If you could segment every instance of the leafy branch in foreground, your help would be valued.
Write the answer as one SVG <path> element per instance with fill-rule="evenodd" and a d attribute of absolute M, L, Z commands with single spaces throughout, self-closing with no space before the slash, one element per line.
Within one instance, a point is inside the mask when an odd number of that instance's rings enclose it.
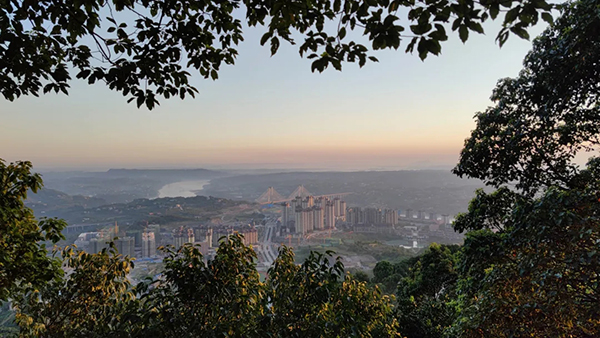
<path fill-rule="evenodd" d="M 398 49 L 402 41 L 407 41 L 406 52 L 417 51 L 421 59 L 441 53 L 441 43 L 448 39 L 448 31 L 455 31 L 464 43 L 472 32 L 485 33 L 481 24 L 504 13 L 503 26 L 497 38 L 501 46 L 511 33 L 528 40 L 527 28 L 542 20 L 552 22 L 551 11 L 553 7 L 544 0 L 476 1 L 380 0 L 299 0 L 295 1 L 233 0 L 90 0 L 68 1 L 50 0 L 28 1 L 0 0 L 0 91 L 5 98 L 11 101 L 23 95 L 36 95 L 53 91 L 68 94 L 72 74 L 90 84 L 103 82 L 111 89 L 120 92 L 139 107 L 143 105 L 152 110 L 158 103 L 158 98 L 195 96 L 198 90 L 189 83 L 194 69 L 205 78 L 216 79 L 223 64 L 233 65 L 238 54 L 236 47 L 244 40 L 241 16 L 247 26 L 267 26 L 260 45 L 269 44 L 272 55 L 276 53 L 282 42 L 298 43 L 300 55 L 312 59 L 311 70 L 321 72 L 330 66 L 340 71 L 344 62 L 357 62 L 362 67 L 368 60 L 377 61 L 371 50 Z M 351 31 L 367 37 L 370 46 L 353 41 Z"/>
<path fill-rule="evenodd" d="M 244 245 L 239 235 L 232 235 L 221 242 L 214 259 L 206 261 L 197 248 L 188 244 L 178 249 L 166 248 L 165 269 L 156 279 L 150 279 L 132 287 L 126 277 L 133 264 L 130 258 L 119 255 L 113 246 L 97 254 L 89 254 L 68 248 L 63 251 L 67 275 L 37 288 L 29 288 L 15 298 L 16 318 L 23 337 L 306 337 L 398 337 L 398 326 L 393 314 L 392 299 L 344 274 L 343 266 L 339 259 L 330 265 L 331 254 L 312 253 L 302 265 L 295 265 L 293 251 L 283 246 L 265 281 L 261 281 L 255 264 L 256 254 L 251 248 Z"/>
<path fill-rule="evenodd" d="M 31 285 L 37 287 L 61 275 L 60 260 L 49 257 L 44 242 L 56 243 L 63 238 L 61 231 L 66 225 L 64 221 L 46 218 L 36 220 L 32 210 L 24 205 L 24 201 L 30 191 L 35 193 L 42 185 L 41 175 L 31 173 L 32 166 L 30 162 L 19 162 L 7 164 L 0 158 L 0 301 L 6 301 L 17 289 Z"/>

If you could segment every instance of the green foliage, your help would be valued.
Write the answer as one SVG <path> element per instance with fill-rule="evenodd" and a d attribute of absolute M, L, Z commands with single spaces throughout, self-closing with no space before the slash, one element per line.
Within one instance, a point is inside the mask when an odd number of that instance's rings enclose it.
<path fill-rule="evenodd" d="M 54 219 L 46 219 L 36 220 L 31 209 L 27 208 L 24 204 L 28 191 L 36 192 L 43 185 L 40 175 L 31 173 L 31 162 L 19 162 L 7 164 L 0 158 L 0 301 L 7 300 L 11 293 L 21 287 L 38 286 L 61 275 L 60 261 L 47 256 L 45 245 L 39 242 L 44 241 L 55 243 L 64 238 L 60 232 L 65 226 L 65 222 Z"/>
<path fill-rule="evenodd" d="M 379 290 L 367 287 L 366 283 L 357 281 L 350 275 L 344 276 L 343 265 L 339 259 L 332 265 L 328 264 L 331 252 L 324 254 L 313 252 L 301 266 L 294 264 L 294 254 L 290 248 L 282 247 L 276 260 L 268 273 L 267 286 L 270 301 L 270 328 L 266 331 L 277 337 L 398 337 L 396 320 L 391 316 L 392 308 L 389 297 L 381 294 Z"/>
<path fill-rule="evenodd" d="M 456 271 L 458 246 L 442 246 L 434 243 L 424 253 L 416 259 L 410 268 L 407 276 L 399 281 L 397 295 L 397 315 L 399 324 L 403 331 L 409 338 L 416 337 L 442 337 L 447 329 L 453 324 L 457 316 L 454 304 L 456 284 L 458 276 Z"/>
<path fill-rule="evenodd" d="M 370 283 L 371 279 L 369 275 L 363 271 L 356 271 L 351 273 L 352 276 L 356 281 L 361 282 Z"/>
<path fill-rule="evenodd" d="M 600 223 L 598 219 L 600 194 L 600 160 L 593 157 L 583 171 L 573 160 L 578 153 L 598 147 L 600 130 L 598 91 L 599 85 L 600 7 L 597 1 L 583 0 L 561 6 L 562 16 L 534 42 L 533 50 L 526 57 L 523 70 L 517 78 L 500 81 L 492 97 L 497 104 L 477 116 L 477 127 L 465 144 L 459 164 L 454 170 L 456 174 L 479 178 L 501 189 L 491 194 L 478 192 L 467 213 L 457 218 L 456 230 L 469 231 L 461 254 L 457 288 L 459 317 L 449 332 L 454 336 L 478 337 L 591 337 L 600 335 L 599 295 L 600 257 Z M 510 183 L 515 183 L 514 190 L 505 187 Z"/>
<path fill-rule="evenodd" d="M 381 261 L 377 263 L 373 270 L 374 275 L 372 282 L 380 286 L 385 294 L 395 294 L 397 290 L 398 284 L 403 278 L 407 276 L 412 266 L 419 258 L 417 257 L 413 257 L 408 259 L 405 259 L 395 264 L 385 261 Z"/>
<path fill-rule="evenodd" d="M 514 204 L 520 197 L 518 194 L 505 187 L 501 188 L 489 194 L 485 193 L 482 188 L 475 191 L 475 196 L 469 204 L 468 213 L 462 213 L 457 216 L 453 225 L 455 230 L 460 232 L 486 229 L 501 230 L 504 226 L 506 219 L 510 214 Z"/>
<path fill-rule="evenodd" d="M 467 40 L 469 31 L 483 33 L 482 23 L 489 19 L 495 19 L 500 11 L 507 11 L 503 21 L 503 27 L 497 38 L 502 46 L 511 33 L 528 39 L 527 29 L 541 18 L 550 22 L 552 5 L 543 0 L 469 1 L 329 0 L 274 1 L 252 0 L 201 1 L 195 0 L 96 0 L 64 1 L 55 0 L 23 1 L 2 0 L 0 6 L 0 90 L 6 99 L 13 100 L 23 95 L 36 95 L 53 91 L 67 94 L 72 75 L 89 83 L 104 82 L 109 88 L 120 92 L 139 107 L 143 105 L 151 109 L 157 105 L 159 95 L 165 98 L 193 96 L 198 92 L 189 82 L 191 74 L 188 70 L 197 70 L 204 78 L 217 79 L 221 66 L 234 64 L 237 53 L 236 46 L 243 41 L 242 23 L 236 10 L 244 7 L 246 24 L 266 26 L 267 30 L 259 42 L 263 45 L 269 43 L 272 55 L 276 53 L 282 41 L 295 44 L 293 36 L 298 36 L 303 40 L 299 47 L 299 54 L 313 60 L 311 69 L 321 72 L 329 66 L 341 71 L 343 62 L 357 62 L 362 67 L 368 60 L 377 61 L 366 46 L 351 40 L 347 32 L 355 30 L 369 39 L 371 50 L 398 49 L 403 39 L 409 40 L 406 52 L 417 51 L 422 60 L 430 54 L 439 55 L 442 43 L 448 39 L 447 30 L 456 31 L 463 42 Z M 406 23 L 398 24 L 404 14 Z"/>
<path fill-rule="evenodd" d="M 312 253 L 302 265 L 295 265 L 293 252 L 289 248 L 283 247 L 265 282 L 261 282 L 255 264 L 256 255 L 252 249 L 244 245 L 240 236 L 234 235 L 222 241 L 214 258 L 206 262 L 196 246 L 186 245 L 177 250 L 166 248 L 165 269 L 159 277 L 142 282 L 133 288 L 126 277 L 133 265 L 131 259 L 117 254 L 114 245 L 98 254 L 89 254 L 68 248 L 62 252 L 67 273 L 66 277 L 54 280 L 38 288 L 27 288 L 15 298 L 18 325 L 22 337 L 291 337 L 398 337 L 398 326 L 393 314 L 393 306 L 389 297 L 344 273 L 343 265 L 339 259 L 330 265 L 331 254 Z"/>
<path fill-rule="evenodd" d="M 131 290 L 127 275 L 133 266 L 131 259 L 118 254 L 112 242 L 110 247 L 97 254 L 90 254 L 67 247 L 61 252 L 67 276 L 53 280 L 39 287 L 27 287 L 22 293 L 15 296 L 16 320 L 21 329 L 20 335 L 24 337 L 109 337 L 127 336 L 130 324 L 128 320 L 130 310 L 135 308 L 136 297 Z"/>
<path fill-rule="evenodd" d="M 161 337 L 256 337 L 263 329 L 259 323 L 266 310 L 266 301 L 264 284 L 260 280 L 255 264 L 256 254 L 250 247 L 244 246 L 239 236 L 231 236 L 221 241 L 215 258 L 206 262 L 196 246 L 184 245 L 176 251 L 169 247 L 165 249 L 167 256 L 164 260 L 165 269 L 161 277 L 149 284 L 143 283 L 137 287 L 145 300 L 142 312 L 143 323 L 151 323 L 142 329 L 142 336 Z"/>
<path fill-rule="evenodd" d="M 458 164 L 453 171 L 460 176 L 479 178 L 497 187 L 514 181 L 518 190 L 531 195 L 543 188 L 553 186 L 569 189 L 580 185 L 574 178 L 579 168 L 573 161 L 576 154 L 584 150 L 590 150 L 599 144 L 600 122 L 598 99 L 600 76 L 600 8 L 595 0 L 584 0 L 562 6 L 562 16 L 533 43 L 533 48 L 524 59 L 524 67 L 517 78 L 500 80 L 491 97 L 496 105 L 476 114 L 477 127 L 466 141 Z"/>
<path fill-rule="evenodd" d="M 600 299 L 599 291 L 600 281 L 600 224 L 597 217 L 600 210 L 598 188 L 565 191 L 552 188 L 536 199 L 517 203 L 511 217 L 507 219 L 506 230 L 500 234 L 479 234 L 471 237 L 465 255 L 471 263 L 464 261 L 461 285 L 465 310 L 456 330 L 469 337 L 506 336 L 544 336 L 548 337 L 593 336 L 600 334 L 600 316 L 597 310 Z M 592 179 L 597 183 L 600 177 L 596 176 Z"/>
<path fill-rule="evenodd" d="M 376 264 L 376 265 L 373 270 L 374 278 L 373 277 L 374 282 L 381 282 L 386 278 L 393 274 L 394 272 L 394 268 L 393 264 L 387 261 L 381 261 Z"/>

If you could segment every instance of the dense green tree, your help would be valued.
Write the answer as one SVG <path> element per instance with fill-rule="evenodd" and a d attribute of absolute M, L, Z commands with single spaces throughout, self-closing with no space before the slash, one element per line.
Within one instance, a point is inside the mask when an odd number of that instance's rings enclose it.
<path fill-rule="evenodd" d="M 196 246 L 186 245 L 175 251 L 171 248 L 166 248 L 165 268 L 161 276 L 149 284 L 143 282 L 138 288 L 144 299 L 142 322 L 146 323 L 140 332 L 143 337 L 258 337 L 265 328 L 258 325 L 267 310 L 264 284 L 260 280 L 255 264 L 256 254 L 252 248 L 245 246 L 239 236 L 231 236 L 220 243 L 215 258 L 206 262 Z"/>
<path fill-rule="evenodd" d="M 387 294 L 396 294 L 398 283 L 409 274 L 410 270 L 413 265 L 419 258 L 417 257 L 413 257 L 399 261 L 401 262 L 393 264 L 387 261 L 379 261 L 373 269 L 374 275 L 372 282 L 381 287 L 382 291 Z"/>
<path fill-rule="evenodd" d="M 373 272 L 374 276 L 373 281 L 377 283 L 381 283 L 382 281 L 393 274 L 394 274 L 394 268 L 393 264 L 387 261 L 379 261 L 381 262 L 377 262 L 377 263 L 373 269 Z"/>
<path fill-rule="evenodd" d="M 492 97 L 497 104 L 476 115 L 477 126 L 465 144 L 458 166 L 454 169 L 457 174 L 478 178 L 500 189 L 492 193 L 478 192 L 467 213 L 458 217 L 455 226 L 460 231 L 477 231 L 468 235 L 461 257 L 458 287 L 460 316 L 452 330 L 455 335 L 473 337 L 521 337 L 525 336 L 556 337 L 591 337 L 600 335 L 598 286 L 600 271 L 600 225 L 598 221 L 600 190 L 599 160 L 592 157 L 584 171 L 574 161 L 576 154 L 597 148 L 600 129 L 598 93 L 600 84 L 600 7 L 597 1 L 583 0 L 561 6 L 562 16 L 534 42 L 533 50 L 526 57 L 523 70 L 516 79 L 501 79 Z"/>
<path fill-rule="evenodd" d="M 589 163 L 589 171 L 581 173 L 590 180 L 586 188 L 565 190 L 551 187 L 540 197 L 530 200 L 521 200 L 515 204 L 514 210 L 506 220 L 506 230 L 496 234 L 478 235 L 469 239 L 463 265 L 469 271 L 462 271 L 460 288 L 463 295 L 463 312 L 455 330 L 465 336 L 482 337 L 494 336 L 501 337 L 528 336 L 559 337 L 592 337 L 600 334 L 600 313 L 597 308 L 600 303 L 600 223 L 597 218 L 600 213 L 599 167 L 600 160 L 594 159 Z M 474 245 L 474 239 L 480 242 Z"/>
<path fill-rule="evenodd" d="M 313 60 L 311 70 L 322 71 L 330 65 L 339 70 L 344 62 L 358 62 L 361 67 L 369 60 L 377 61 L 366 45 L 352 41 L 350 32 L 355 30 L 368 38 L 372 50 L 399 48 L 402 39 L 407 41 L 406 52 L 416 49 L 423 60 L 429 54 L 440 54 L 442 42 L 447 40 L 447 30 L 456 31 L 462 41 L 467 41 L 470 32 L 484 33 L 481 23 L 489 19 L 496 19 L 500 12 L 506 12 L 498 39 L 502 45 L 511 33 L 528 39 L 527 28 L 541 19 L 552 22 L 551 7 L 545 0 L 466 1 L 334 0 L 299 0 L 295 1 L 231 0 L 220 1 L 210 0 L 85 0 L 71 1 L 49 0 L 27 1 L 0 0 L 0 90 L 6 99 L 13 100 L 22 95 L 37 95 L 51 91 L 67 93 L 72 75 L 89 83 L 104 82 L 110 88 L 151 109 L 158 103 L 157 97 L 194 96 L 197 91 L 189 82 L 191 74 L 188 70 L 196 70 L 205 78 L 217 79 L 221 64 L 232 65 L 238 53 L 235 48 L 243 39 L 241 16 L 248 26 L 267 26 L 260 44 L 270 43 L 271 53 L 276 53 L 282 41 L 294 44 L 299 40 L 299 53 Z"/>
<path fill-rule="evenodd" d="M 241 237 L 234 235 L 222 241 L 214 258 L 206 261 L 197 248 L 187 244 L 176 251 L 171 248 L 166 248 L 165 269 L 155 280 L 151 278 L 132 287 L 126 277 L 133 264 L 130 258 L 119 255 L 112 246 L 98 254 L 89 254 L 68 248 L 64 250 L 66 276 L 52 281 L 38 288 L 28 288 L 15 299 L 17 313 L 16 318 L 23 337 L 320 337 L 399 337 L 397 322 L 393 315 L 393 305 L 389 297 L 344 273 L 343 265 L 338 258 L 332 265 L 330 254 L 311 253 L 302 265 L 295 264 L 293 252 L 289 248 L 283 247 L 265 282 L 261 282 L 255 263 L 256 255 L 251 247 L 244 246 Z"/>
<path fill-rule="evenodd" d="M 447 329 L 453 324 L 456 318 L 456 311 L 453 303 L 456 297 L 455 293 L 457 277 L 456 271 L 458 246 L 443 246 L 433 243 L 422 255 L 418 256 L 410 268 L 407 276 L 398 282 L 396 311 L 399 324 L 406 336 L 410 338 L 427 338 L 442 337 Z"/>
<path fill-rule="evenodd" d="M 354 271 L 356 272 L 352 272 L 352 275 L 355 280 L 361 282 L 369 283 L 371 282 L 371 278 L 370 277 L 366 272 L 362 271 Z"/>
<path fill-rule="evenodd" d="M 534 40 L 532 49 L 525 58 L 524 67 L 518 77 L 500 80 L 491 97 L 495 104 L 486 110 L 475 115 L 477 126 L 466 141 L 459 162 L 454 171 L 457 175 L 482 179 L 487 183 L 497 187 L 515 182 L 515 188 L 524 193 L 530 194 L 550 186 L 554 186 L 566 189 L 580 186 L 576 179 L 579 166 L 573 161 L 576 155 L 585 150 L 591 150 L 599 144 L 600 118 L 598 103 L 600 88 L 600 12 L 597 1 L 585 0 L 562 5 L 562 15 L 553 25 Z"/>
<path fill-rule="evenodd" d="M 0 301 L 7 300 L 12 292 L 17 288 L 31 285 L 35 287 L 60 276 L 62 272 L 60 268 L 60 260 L 49 257 L 43 241 L 55 243 L 64 238 L 60 232 L 66 226 L 63 221 L 44 218 L 40 220 L 36 220 L 31 209 L 23 205 L 29 191 L 35 192 L 43 185 L 40 175 L 31 173 L 32 166 L 30 162 L 19 162 L 7 164 L 0 158 Z"/>
<path fill-rule="evenodd" d="M 15 296 L 16 320 L 21 330 L 19 335 L 26 337 L 126 337 L 130 331 L 129 315 L 137 312 L 136 298 L 131 289 L 127 275 L 133 266 L 131 259 L 118 254 L 112 242 L 110 247 L 97 254 L 91 254 L 68 247 L 62 251 L 66 276 L 49 282 L 39 287 L 27 287 L 22 293 Z"/>
<path fill-rule="evenodd" d="M 378 288 L 370 289 L 366 283 L 357 281 L 350 275 L 344 276 L 343 265 L 338 257 L 334 264 L 330 264 L 331 252 L 324 254 L 312 252 L 303 264 L 296 266 L 293 252 L 290 248 L 282 247 L 276 260 L 268 273 L 267 286 L 270 307 L 267 333 L 279 337 L 399 337 L 397 322 L 392 315 L 392 305 L 389 297 L 381 294 Z"/>

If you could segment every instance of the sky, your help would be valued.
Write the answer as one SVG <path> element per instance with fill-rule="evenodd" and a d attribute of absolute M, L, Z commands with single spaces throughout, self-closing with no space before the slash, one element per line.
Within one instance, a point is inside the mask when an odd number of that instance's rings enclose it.
<path fill-rule="evenodd" d="M 245 29 L 245 40 L 238 48 L 239 54 L 235 65 L 223 67 L 217 81 L 205 80 L 197 73 L 191 81 L 200 91 L 196 98 L 161 100 L 161 106 L 151 111 L 126 103 L 126 98 L 100 84 L 90 86 L 80 81 L 72 81 L 69 95 L 46 94 L 39 97 L 23 97 L 12 103 L 0 98 L 0 157 L 8 161 L 29 160 L 40 170 L 105 170 L 109 168 L 260 168 L 393 169 L 450 168 L 456 163 L 464 141 L 474 127 L 473 115 L 490 105 L 489 97 L 498 79 L 517 75 L 531 43 L 512 35 L 501 49 L 494 40 L 500 25 L 486 24 L 486 35 L 472 35 L 465 45 L 454 34 L 442 47 L 441 57 L 429 56 L 423 63 L 416 54 L 404 54 L 405 43 L 396 51 L 377 51 L 378 63 L 369 63 L 361 69 L 355 64 L 344 64 L 342 73 L 331 68 L 320 74 L 310 72 L 310 60 L 300 58 L 296 47 L 283 44 L 277 54 L 271 58 L 269 48 L 258 44 L 264 28 Z M 533 37 L 544 28 L 541 23 L 531 31 Z"/>

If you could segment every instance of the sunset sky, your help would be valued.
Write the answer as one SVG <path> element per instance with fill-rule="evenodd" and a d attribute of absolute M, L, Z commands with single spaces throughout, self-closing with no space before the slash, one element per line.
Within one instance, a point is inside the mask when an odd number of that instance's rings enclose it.
<path fill-rule="evenodd" d="M 416 55 L 404 54 L 405 42 L 398 51 L 377 52 L 380 63 L 369 63 L 360 70 L 356 64 L 345 64 L 342 73 L 329 68 L 324 74 L 311 73 L 309 60 L 299 58 L 296 46 L 283 45 L 277 55 L 271 58 L 268 48 L 258 45 L 263 29 L 245 30 L 246 41 L 238 48 L 240 54 L 235 66 L 223 67 L 218 81 L 203 80 L 198 74 L 193 80 L 200 92 L 195 99 L 161 100 L 161 107 L 152 111 L 138 109 L 117 92 L 112 92 L 100 84 L 90 86 L 82 82 L 73 82 L 69 96 L 49 94 L 40 98 L 25 97 L 13 102 L 0 99 L 0 157 L 8 161 L 31 160 L 37 168 L 58 170 L 67 169 L 150 168 L 204 167 L 215 168 L 254 167 L 351 169 L 450 167 L 455 163 L 464 140 L 474 126 L 473 114 L 488 107 L 491 91 L 499 78 L 518 75 L 523 58 L 532 44 L 513 35 L 501 50 L 494 41 L 499 25 L 487 25 L 487 35 L 473 35 L 465 46 L 453 34 L 444 45 L 441 57 L 430 57 L 423 63 Z M 540 25 L 530 32 L 537 35 L 544 28 Z"/>

